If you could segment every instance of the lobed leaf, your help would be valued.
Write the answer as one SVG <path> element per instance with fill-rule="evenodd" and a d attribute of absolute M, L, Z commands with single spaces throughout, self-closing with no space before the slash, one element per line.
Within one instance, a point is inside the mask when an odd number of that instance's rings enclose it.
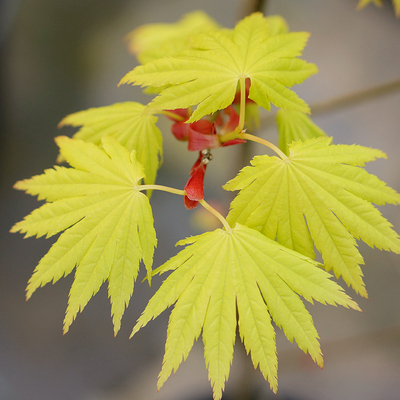
<path fill-rule="evenodd" d="M 197 10 L 184 15 L 180 20 L 174 23 L 159 23 L 143 25 L 135 29 L 126 36 L 129 50 L 137 57 L 141 64 L 145 64 L 156 59 L 176 54 L 181 51 L 186 50 L 191 48 L 191 41 L 193 37 L 200 33 L 206 33 L 212 30 L 221 28 L 218 24 L 203 11 Z M 288 32 L 288 26 L 285 20 L 279 15 L 267 16 L 265 19 L 268 24 L 269 33 L 271 36 Z"/>
<path fill-rule="evenodd" d="M 142 104 L 134 102 L 124 102 L 122 103 L 116 103 L 110 106 L 94 108 L 72 114 L 66 117 L 60 122 L 59 126 L 71 125 L 75 127 L 82 126 L 79 130 L 73 137 L 87 142 L 91 142 L 97 145 L 101 145 L 101 138 L 105 135 L 113 137 L 120 143 L 130 151 L 135 149 L 137 159 L 144 167 L 146 176 L 145 180 L 147 184 L 154 184 L 157 172 L 162 160 L 162 136 L 160 130 L 156 127 L 157 117 L 151 113 L 146 112 L 146 108 Z"/>
<path fill-rule="evenodd" d="M 27 299 L 31 296 L 36 289 L 51 281 L 55 282 L 70 273 L 76 267 L 75 278 L 70 291 L 68 305 L 64 323 L 64 332 L 67 332 L 77 313 L 83 309 L 93 295 L 97 292 L 104 281 L 108 280 L 115 335 L 120 328 L 120 321 L 132 295 L 134 285 L 138 272 L 140 261 L 143 259 L 150 279 L 152 261 L 156 240 L 151 209 L 148 197 L 141 192 L 139 184 L 144 176 L 143 168 L 136 159 L 134 150 L 130 153 L 121 145 L 112 138 L 105 136 L 102 140 L 103 150 L 93 144 L 65 137 L 58 137 L 56 141 L 61 153 L 73 168 L 57 167 L 53 170 L 48 170 L 42 175 L 16 183 L 16 188 L 52 201 L 35 210 L 22 221 L 14 225 L 10 232 L 20 231 L 28 236 L 51 236 L 64 231 L 39 263 L 29 281 L 27 289 Z M 58 194 L 54 187 L 61 189 Z"/>
<path fill-rule="evenodd" d="M 190 39 L 196 34 L 219 28 L 218 24 L 203 11 L 197 10 L 184 15 L 178 22 L 169 24 L 165 23 L 159 23 L 143 25 L 129 33 L 126 37 L 129 49 L 138 59 L 143 64 L 165 56 L 170 56 L 180 51 L 190 48 Z"/>
<path fill-rule="evenodd" d="M 359 0 L 359 1 L 357 5 L 357 9 L 361 9 L 363 8 L 370 3 L 374 3 L 375 5 L 379 7 L 383 6 L 383 4 L 382 0 Z"/>
<path fill-rule="evenodd" d="M 304 141 L 311 138 L 323 136 L 326 136 L 325 132 L 316 125 L 306 114 L 296 111 L 282 110 L 282 109 L 277 112 L 276 118 L 279 135 L 279 147 L 285 154 L 289 154 L 289 144 L 295 141 Z"/>
<path fill-rule="evenodd" d="M 233 31 L 229 31 L 221 29 L 199 34 L 192 38 L 192 48 L 176 55 L 159 59 L 137 67 L 123 78 L 120 83 L 132 83 L 136 85 L 159 87 L 166 87 L 149 105 L 150 110 L 154 111 L 166 109 L 186 108 L 194 105 L 198 105 L 188 122 L 193 122 L 208 114 L 227 107 L 233 100 L 240 80 L 249 78 L 251 83 L 249 98 L 269 111 L 271 102 L 277 106 L 283 108 L 309 112 L 309 108 L 304 101 L 298 98 L 296 94 L 286 87 L 302 82 L 317 71 L 316 66 L 297 59 L 306 44 L 309 34 L 304 32 L 275 34 L 285 28 L 272 27 L 274 35 L 269 34 L 269 21 L 259 13 L 255 13 L 239 22 Z"/>
<path fill-rule="evenodd" d="M 258 230 L 268 237 L 309 257 L 313 257 L 313 242 L 322 256 L 327 270 L 333 270 L 336 276 L 340 276 L 361 295 L 366 296 L 360 265 L 364 262 L 357 248 L 355 239 L 362 240 L 372 247 L 400 253 L 400 240 L 392 226 L 372 204 L 400 204 L 400 195 L 377 178 L 359 167 L 378 157 L 385 157 L 384 152 L 353 145 L 330 145 L 331 138 L 321 137 L 301 142 L 295 142 L 289 146 L 290 154 L 287 159 L 265 156 L 255 157 L 252 161 L 252 166 L 243 168 L 239 175 L 224 186 L 225 190 L 241 190 L 233 202 L 227 220 L 231 224 L 237 222 Z"/>
<path fill-rule="evenodd" d="M 400 0 L 391 0 L 393 1 L 393 5 L 395 12 L 396 16 L 399 17 L 400 17 Z"/>
<path fill-rule="evenodd" d="M 359 10 L 363 8 L 367 5 L 371 3 L 373 3 L 377 6 L 379 7 L 383 6 L 383 1 L 381 0 L 359 0 L 358 4 L 357 5 L 357 9 Z M 392 0 L 392 1 L 396 16 L 399 17 L 400 17 L 400 0 Z"/>
<path fill-rule="evenodd" d="M 259 367 L 265 379 L 269 381 L 273 391 L 277 391 L 277 360 L 274 329 L 271 322 L 271 318 L 282 328 L 290 341 L 295 340 L 304 352 L 308 352 L 317 363 L 322 366 L 322 357 L 317 334 L 311 317 L 298 296 L 302 296 L 309 301 L 316 301 L 358 309 L 358 307 L 316 262 L 284 247 L 256 231 L 239 224 L 229 231 L 219 229 L 179 242 L 188 246 L 154 272 L 161 273 L 173 270 L 150 301 L 134 328 L 132 335 L 171 305 L 176 303 L 169 319 L 165 354 L 158 384 L 158 389 L 187 357 L 194 343 L 202 331 L 206 364 L 215 399 L 220 399 L 229 373 L 232 360 L 236 328 L 238 323 L 240 337 L 251 356 L 254 366 Z M 236 306 L 239 312 L 236 320 Z"/>

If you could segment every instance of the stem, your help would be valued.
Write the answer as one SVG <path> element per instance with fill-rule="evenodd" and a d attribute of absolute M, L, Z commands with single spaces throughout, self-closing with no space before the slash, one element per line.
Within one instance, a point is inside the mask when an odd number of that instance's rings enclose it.
<path fill-rule="evenodd" d="M 156 112 L 159 114 L 165 115 L 172 118 L 173 119 L 177 121 L 184 121 L 185 119 L 185 118 L 175 113 L 169 111 L 163 110 Z"/>
<path fill-rule="evenodd" d="M 288 158 L 279 148 L 270 142 L 256 136 L 250 134 L 244 133 L 242 133 L 238 135 L 240 138 L 259 143 L 268 147 L 274 151 L 276 153 L 277 153 L 282 160 L 287 160 Z"/>
<path fill-rule="evenodd" d="M 139 191 L 146 190 L 158 190 L 185 196 L 186 192 L 183 190 L 181 190 L 165 186 L 159 185 L 142 185 L 140 186 L 139 187 Z M 224 217 L 204 200 L 200 200 L 199 203 L 217 218 L 220 220 L 224 227 L 227 232 L 231 231 L 231 227 L 230 226 Z"/>
<path fill-rule="evenodd" d="M 165 186 L 159 185 L 140 185 L 138 189 L 139 191 L 148 190 L 158 190 L 168 192 L 174 194 L 185 196 L 186 194 L 187 193 L 183 190 L 173 188 Z"/>
<path fill-rule="evenodd" d="M 237 132 L 241 132 L 243 130 L 245 122 L 245 112 L 246 92 L 245 77 L 240 77 L 240 110 L 239 121 L 237 129 Z"/>
<path fill-rule="evenodd" d="M 232 131 L 221 136 L 220 136 L 219 140 L 223 143 L 238 138 L 239 133 L 243 130 L 245 123 L 245 110 L 246 94 L 245 77 L 240 77 L 240 102 L 239 121 L 237 127 Z"/>
<path fill-rule="evenodd" d="M 258 11 L 260 12 L 264 12 L 266 8 L 268 1 L 266 0 L 254 0 L 250 1 L 248 0 L 244 0 L 241 8 L 242 10 L 241 15 L 242 13 L 242 18 L 251 14 Z"/>
<path fill-rule="evenodd" d="M 268 1 L 266 0 L 255 0 L 254 9 L 255 12 L 260 11 L 258 12 L 263 12 L 265 9 L 267 5 Z"/>
<path fill-rule="evenodd" d="M 230 226 L 224 217 L 216 210 L 211 206 L 204 200 L 200 200 L 199 203 L 206 209 L 211 213 L 217 218 L 218 218 L 223 225 L 226 231 L 229 232 L 231 231 L 231 227 Z"/>

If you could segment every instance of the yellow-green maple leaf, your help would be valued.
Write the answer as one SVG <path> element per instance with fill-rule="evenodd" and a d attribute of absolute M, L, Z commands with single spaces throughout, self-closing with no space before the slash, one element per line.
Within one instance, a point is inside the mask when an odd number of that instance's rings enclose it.
<path fill-rule="evenodd" d="M 400 0 L 393 0 L 393 4 L 395 11 L 396 16 L 399 17 L 400 17 Z"/>
<path fill-rule="evenodd" d="M 307 104 L 288 88 L 303 81 L 311 75 L 317 72 L 317 67 L 299 58 L 310 34 L 303 32 L 270 35 L 268 21 L 259 13 L 255 13 L 239 22 L 233 31 L 222 30 L 214 30 L 206 34 L 200 34 L 192 38 L 192 49 L 171 57 L 165 57 L 137 67 L 123 78 L 120 83 L 132 83 L 144 86 L 162 87 L 168 85 L 149 105 L 151 111 L 169 109 L 186 108 L 193 105 L 197 107 L 188 122 L 193 122 L 204 116 L 225 108 L 233 102 L 238 85 L 244 90 L 246 77 L 250 79 L 251 84 L 249 98 L 268 111 L 272 103 L 281 108 L 310 112 Z"/>
<path fill-rule="evenodd" d="M 126 37 L 130 51 L 137 56 L 138 60 L 143 64 L 165 56 L 170 56 L 182 50 L 190 48 L 190 38 L 197 34 L 219 28 L 218 24 L 204 12 L 198 10 L 184 15 L 178 22 L 170 24 L 166 23 L 147 24 L 139 27 L 129 33 Z"/>
<path fill-rule="evenodd" d="M 135 149 L 137 159 L 143 166 L 145 170 L 145 182 L 150 185 L 155 182 L 157 171 L 162 161 L 162 135 L 156 124 L 158 118 L 150 113 L 145 113 L 145 106 L 136 102 L 123 102 L 103 107 L 93 108 L 75 113 L 67 116 L 60 122 L 59 127 L 70 125 L 75 127 L 82 126 L 79 130 L 73 137 L 88 142 L 92 142 L 97 145 L 101 145 L 101 138 L 105 135 L 110 136 L 114 138 L 130 151 Z"/>
<path fill-rule="evenodd" d="M 289 151 L 289 147 L 288 145 L 294 141 L 304 141 L 313 137 L 326 136 L 325 132 L 314 123 L 309 116 L 299 111 L 279 110 L 276 117 L 279 135 L 279 148 L 287 155 Z"/>
<path fill-rule="evenodd" d="M 357 5 L 357 9 L 361 9 L 365 7 L 367 5 L 371 3 L 373 3 L 377 6 L 379 7 L 383 6 L 383 1 L 381 0 L 360 0 Z M 396 16 L 399 17 L 400 17 L 400 0 L 392 0 L 392 1 Z"/>
<path fill-rule="evenodd" d="M 357 249 L 355 239 L 364 240 L 369 246 L 400 253 L 400 244 L 399 237 L 390 224 L 372 204 L 400 204 L 400 195 L 375 176 L 366 172 L 361 166 L 368 162 L 380 157 L 387 157 L 381 151 L 354 145 L 330 145 L 331 137 L 321 137 L 291 144 L 289 156 L 284 159 L 266 156 L 255 157 L 251 162 L 252 166 L 246 167 L 232 180 L 223 187 L 228 190 L 241 190 L 232 203 L 227 220 L 231 225 L 236 221 L 256 229 L 285 246 L 313 258 L 314 254 L 313 242 L 323 257 L 326 269 L 333 270 L 337 277 L 342 276 L 344 280 L 363 296 L 367 296 L 362 277 L 362 273 L 359 264 L 363 264 L 363 259 Z"/>
<path fill-rule="evenodd" d="M 383 6 L 383 1 L 381 0 L 360 0 L 357 5 L 357 9 L 361 9 L 363 8 L 370 3 L 374 3 L 375 5 L 379 7 Z"/>
<path fill-rule="evenodd" d="M 45 171 L 45 173 L 16 183 L 15 188 L 49 201 L 13 226 L 11 231 L 25 233 L 26 237 L 35 236 L 51 236 L 64 231 L 36 267 L 27 287 L 27 299 L 39 287 L 69 274 L 76 267 L 75 278 L 70 291 L 67 310 L 64 322 L 64 332 L 66 332 L 78 313 L 84 308 L 92 296 L 96 294 L 103 282 L 107 280 L 115 334 L 119 331 L 122 315 L 131 298 L 140 263 L 143 258 L 150 279 L 153 255 L 156 241 L 151 207 L 147 196 L 141 192 L 140 182 L 144 176 L 143 167 L 136 159 L 134 149 L 131 153 L 113 139 L 106 136 L 102 138 L 103 150 L 93 144 L 65 137 L 56 138 L 61 154 L 73 168 L 57 167 Z"/>
<path fill-rule="evenodd" d="M 129 50 L 136 55 L 141 64 L 144 64 L 159 58 L 173 55 L 183 50 L 191 49 L 191 38 L 199 33 L 206 32 L 220 28 L 219 24 L 215 21 L 203 11 L 197 10 L 184 15 L 180 20 L 174 23 L 156 23 L 143 25 L 135 29 L 126 36 Z M 278 15 L 266 16 L 269 28 L 269 33 L 271 36 L 288 32 L 289 30 L 287 23 L 281 16 Z"/>
<path fill-rule="evenodd" d="M 191 244 L 155 271 L 159 273 L 174 270 L 149 302 L 134 328 L 132 335 L 167 308 L 176 303 L 169 319 L 165 354 L 158 384 L 158 389 L 187 357 L 194 343 L 202 331 L 206 363 L 215 399 L 220 399 L 229 373 L 233 355 L 236 326 L 255 367 L 259 366 L 264 378 L 268 380 L 273 391 L 277 391 L 277 360 L 274 329 L 271 323 L 271 316 L 277 326 L 281 327 L 291 342 L 295 339 L 299 347 L 306 352 L 322 367 L 323 361 L 316 330 L 311 317 L 298 295 L 311 302 L 315 300 L 324 304 L 339 305 L 360 309 L 330 277 L 316 262 L 269 239 L 255 230 L 237 224 L 230 232 L 220 229 L 183 240 L 177 244 Z"/>

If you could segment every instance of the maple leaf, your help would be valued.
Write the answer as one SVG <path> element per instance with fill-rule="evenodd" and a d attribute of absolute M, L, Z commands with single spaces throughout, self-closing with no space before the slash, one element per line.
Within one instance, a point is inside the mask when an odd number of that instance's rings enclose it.
<path fill-rule="evenodd" d="M 129 50 L 134 54 L 142 64 L 146 63 L 165 56 L 170 56 L 182 50 L 190 48 L 190 41 L 191 37 L 199 33 L 208 31 L 219 28 L 219 25 L 210 17 L 202 11 L 198 10 L 184 15 L 178 22 L 170 24 L 166 23 L 147 24 L 135 29 L 126 36 Z"/>
<path fill-rule="evenodd" d="M 357 5 L 357 9 L 361 9 L 363 8 L 370 3 L 374 3 L 375 5 L 379 7 L 383 6 L 383 1 L 381 0 L 360 0 Z"/>
<path fill-rule="evenodd" d="M 393 0 L 393 4 L 395 11 L 396 16 L 399 17 L 400 17 L 400 0 Z"/>
<path fill-rule="evenodd" d="M 397 234 L 389 223 L 372 204 L 400 204 L 400 195 L 376 177 L 361 168 L 365 163 L 381 157 L 386 157 L 383 152 L 355 145 L 330 145 L 332 138 L 322 137 L 294 143 L 289 146 L 290 154 L 285 160 L 265 155 L 256 157 L 251 162 L 252 166 L 246 167 L 233 179 L 223 187 L 227 190 L 241 190 L 233 201 L 227 220 L 231 225 L 236 221 L 255 229 L 285 246 L 308 256 L 314 258 L 313 242 L 322 255 L 325 266 L 328 270 L 332 269 L 337 277 L 342 276 L 344 280 L 363 296 L 367 296 L 359 264 L 363 264 L 363 259 L 357 249 L 355 239 L 362 240 L 369 245 L 400 254 L 400 242 Z"/>
<path fill-rule="evenodd" d="M 155 182 L 157 171 L 162 161 L 162 135 L 156 124 L 158 118 L 150 113 L 145 113 L 145 106 L 136 102 L 123 102 L 103 107 L 93 108 L 75 113 L 67 116 L 60 122 L 59 127 L 67 125 L 71 125 L 75 127 L 82 126 L 80 129 L 73 137 L 88 142 L 92 142 L 97 145 L 101 145 L 101 139 L 104 135 L 111 136 L 119 142 L 130 151 L 135 149 L 137 159 L 143 166 L 145 170 L 145 182 L 150 185 Z"/>
<path fill-rule="evenodd" d="M 197 35 L 191 41 L 193 48 L 171 57 L 162 58 L 137 67 L 123 78 L 120 83 L 131 83 L 144 86 L 163 87 L 170 84 L 148 106 L 151 111 L 186 108 L 193 105 L 198 105 L 188 121 L 190 123 L 216 111 L 228 107 L 234 100 L 238 85 L 244 90 L 246 78 L 250 78 L 249 98 L 269 111 L 272 103 L 281 108 L 310 112 L 307 104 L 288 88 L 303 81 L 311 75 L 317 72 L 317 67 L 298 58 L 310 35 L 304 32 L 288 33 L 270 36 L 268 21 L 259 13 L 255 13 L 239 22 L 233 31 L 221 29 Z"/>
<path fill-rule="evenodd" d="M 48 237 L 64 231 L 36 267 L 27 287 L 27 299 L 38 288 L 51 281 L 55 282 L 70 273 L 76 265 L 75 278 L 70 291 L 67 311 L 64 322 L 64 333 L 67 332 L 77 313 L 83 309 L 93 295 L 97 292 L 104 281 L 108 279 L 108 287 L 115 334 L 119 331 L 122 316 L 132 294 L 139 267 L 140 260 L 143 259 L 150 280 L 152 262 L 156 239 L 151 208 L 148 197 L 140 191 L 139 183 L 144 176 L 143 167 L 136 159 L 134 150 L 130 153 L 121 145 L 112 138 L 106 136 L 102 138 L 103 150 L 93 144 L 65 137 L 57 137 L 56 141 L 62 155 L 73 168 L 69 168 L 57 166 L 40 175 L 16 183 L 15 188 L 49 201 L 13 226 L 10 232 L 26 233 L 25 237 L 46 235 Z"/>
<path fill-rule="evenodd" d="M 288 145 L 294 141 L 304 141 L 313 137 L 326 136 L 325 132 L 314 123 L 309 116 L 301 112 L 285 110 L 278 110 L 276 117 L 279 135 L 279 147 L 286 155 L 289 151 Z"/>
<path fill-rule="evenodd" d="M 277 360 L 274 328 L 271 323 L 271 316 L 277 326 L 281 327 L 291 342 L 295 339 L 299 347 L 306 352 L 322 367 L 323 361 L 317 333 L 310 315 L 298 295 L 311 302 L 315 300 L 324 304 L 339 305 L 359 309 L 356 303 L 347 296 L 339 285 L 329 279 L 331 275 L 319 267 L 318 263 L 280 245 L 256 231 L 237 223 L 234 228 L 228 231 L 220 229 L 180 241 L 179 245 L 190 245 L 153 272 L 158 273 L 174 270 L 151 299 L 133 330 L 132 335 L 167 308 L 176 303 L 170 316 L 163 364 L 158 383 L 158 389 L 187 357 L 194 343 L 202 331 L 206 364 L 214 394 L 214 399 L 220 399 L 229 373 L 233 355 L 236 328 L 238 324 L 240 337 L 251 356 L 254 367 L 258 366 L 275 393 L 277 389 Z M 236 320 L 236 306 L 238 311 L 238 320 Z"/>
<path fill-rule="evenodd" d="M 367 5 L 371 3 L 373 3 L 377 6 L 379 7 L 383 6 L 383 1 L 381 0 L 360 0 L 357 5 L 357 9 L 359 10 L 363 8 Z M 392 0 L 392 1 L 396 16 L 399 17 L 400 17 L 400 0 Z"/>

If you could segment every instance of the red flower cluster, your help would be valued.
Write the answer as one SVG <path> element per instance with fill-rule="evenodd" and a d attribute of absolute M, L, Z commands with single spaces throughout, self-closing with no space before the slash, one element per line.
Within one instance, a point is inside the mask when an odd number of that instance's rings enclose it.
<path fill-rule="evenodd" d="M 203 119 L 189 124 L 185 122 L 190 118 L 188 109 L 184 109 L 170 110 L 168 118 L 174 121 L 171 130 L 176 139 L 183 141 L 188 141 L 188 150 L 193 151 L 200 151 L 204 149 L 208 149 L 227 146 L 245 142 L 245 140 L 236 139 L 222 143 L 221 144 L 220 137 L 225 134 L 233 131 L 237 126 L 239 122 L 239 117 L 233 106 L 230 106 L 222 111 L 225 115 L 229 115 L 227 122 L 223 125 L 224 119 L 220 111 L 213 122 L 207 119 Z M 217 133 L 217 129 L 221 127 L 222 128 Z"/>
<path fill-rule="evenodd" d="M 213 158 L 209 149 L 228 146 L 246 142 L 242 139 L 237 139 L 221 142 L 220 138 L 225 134 L 234 131 L 239 123 L 239 116 L 232 105 L 217 113 L 213 120 L 207 119 L 201 119 L 192 123 L 185 122 L 190 118 L 190 113 L 189 109 L 168 110 L 168 118 L 175 122 L 171 125 L 171 131 L 177 140 L 188 142 L 188 150 L 193 151 L 199 151 L 199 156 L 192 168 L 190 172 L 190 177 L 185 186 L 186 195 L 184 197 L 184 203 L 187 209 L 194 209 L 204 197 L 204 179 L 207 163 Z M 227 116 L 226 122 L 224 122 Z"/>

